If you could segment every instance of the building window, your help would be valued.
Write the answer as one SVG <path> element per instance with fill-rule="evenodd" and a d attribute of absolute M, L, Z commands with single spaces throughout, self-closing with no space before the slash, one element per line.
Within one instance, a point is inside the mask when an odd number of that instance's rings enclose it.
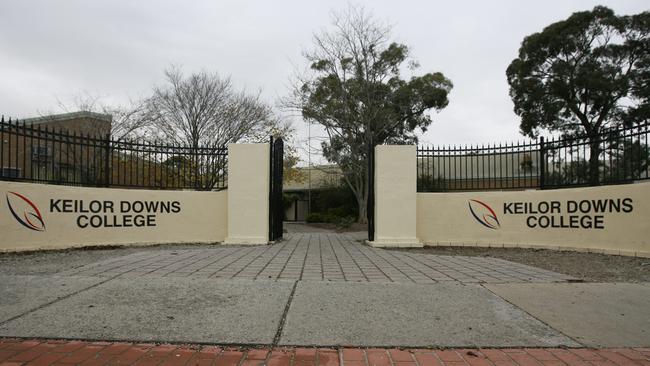
<path fill-rule="evenodd" d="M 0 171 L 0 176 L 4 178 L 20 178 L 20 169 L 16 168 L 10 168 L 2 167 Z"/>
<path fill-rule="evenodd" d="M 58 180 L 60 181 L 69 183 L 80 182 L 79 172 L 76 170 L 74 166 L 67 164 L 58 164 Z"/>
<path fill-rule="evenodd" d="M 48 159 L 51 155 L 50 148 L 47 146 L 33 146 L 31 147 L 32 153 L 32 157 L 34 161 L 41 161 L 41 162 L 50 160 Z"/>

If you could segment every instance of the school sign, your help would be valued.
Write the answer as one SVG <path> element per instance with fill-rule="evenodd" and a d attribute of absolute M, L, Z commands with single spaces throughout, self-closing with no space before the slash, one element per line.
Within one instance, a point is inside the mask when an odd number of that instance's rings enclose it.
<path fill-rule="evenodd" d="M 650 216 L 650 182 L 624 185 L 550 190 L 495 192 L 475 192 L 442 194 L 438 193 L 417 193 L 418 217 L 418 237 L 426 243 L 440 245 L 458 245 L 544 247 L 557 249 L 592 250 L 618 254 L 637 255 L 650 254 L 650 227 L 647 223 Z"/>

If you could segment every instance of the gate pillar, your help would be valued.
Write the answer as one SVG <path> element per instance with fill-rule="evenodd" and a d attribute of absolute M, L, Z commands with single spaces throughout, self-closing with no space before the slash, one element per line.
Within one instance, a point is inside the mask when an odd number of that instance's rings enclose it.
<path fill-rule="evenodd" d="M 229 144 L 228 149 L 228 232 L 224 244 L 268 244 L 269 224 L 269 185 L 270 169 L 269 165 L 270 153 L 269 144 Z"/>
<path fill-rule="evenodd" d="M 374 239 L 367 244 L 377 247 L 422 247 L 423 245 L 417 238 L 416 230 L 417 218 L 417 169 L 416 146 L 410 145 L 377 145 L 375 149 L 375 162 Z"/>

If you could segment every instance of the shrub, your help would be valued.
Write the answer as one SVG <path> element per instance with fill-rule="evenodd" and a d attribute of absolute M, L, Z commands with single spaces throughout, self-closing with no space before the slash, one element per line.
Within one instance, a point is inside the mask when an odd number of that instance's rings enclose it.
<path fill-rule="evenodd" d="M 312 213 L 308 215 L 307 214 L 306 221 L 309 223 L 319 223 L 324 222 L 323 219 L 323 215 L 322 215 L 319 213 Z"/>
<path fill-rule="evenodd" d="M 343 206 L 339 207 L 337 207 L 331 208 L 327 210 L 326 215 L 331 217 L 336 220 L 344 217 L 351 216 L 348 208 Z"/>
<path fill-rule="evenodd" d="M 337 222 L 336 223 L 337 227 L 342 228 L 347 228 L 351 227 L 354 222 L 356 221 L 354 217 L 350 216 L 345 217 L 339 218 Z"/>
<path fill-rule="evenodd" d="M 315 213 L 320 213 L 324 215 L 335 216 L 339 218 L 349 216 L 357 217 L 358 213 L 358 209 L 355 196 L 347 186 L 344 187 L 332 188 L 324 190 L 316 191 L 312 193 L 312 204 L 311 211 Z"/>

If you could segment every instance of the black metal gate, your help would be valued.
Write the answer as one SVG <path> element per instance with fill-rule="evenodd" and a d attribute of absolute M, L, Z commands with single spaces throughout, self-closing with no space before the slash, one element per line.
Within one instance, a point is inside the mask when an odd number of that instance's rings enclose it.
<path fill-rule="evenodd" d="M 276 241 L 282 239 L 283 233 L 284 207 L 282 194 L 283 188 L 283 140 L 280 138 L 274 141 L 273 137 L 270 138 L 270 183 L 269 206 L 269 241 Z"/>
<path fill-rule="evenodd" d="M 368 241 L 374 241 L 375 227 L 374 213 L 375 199 L 374 185 L 375 165 L 375 146 L 371 138 L 368 145 L 367 162 L 368 187 L 367 188 L 368 193 L 367 206 L 368 236 Z"/>

